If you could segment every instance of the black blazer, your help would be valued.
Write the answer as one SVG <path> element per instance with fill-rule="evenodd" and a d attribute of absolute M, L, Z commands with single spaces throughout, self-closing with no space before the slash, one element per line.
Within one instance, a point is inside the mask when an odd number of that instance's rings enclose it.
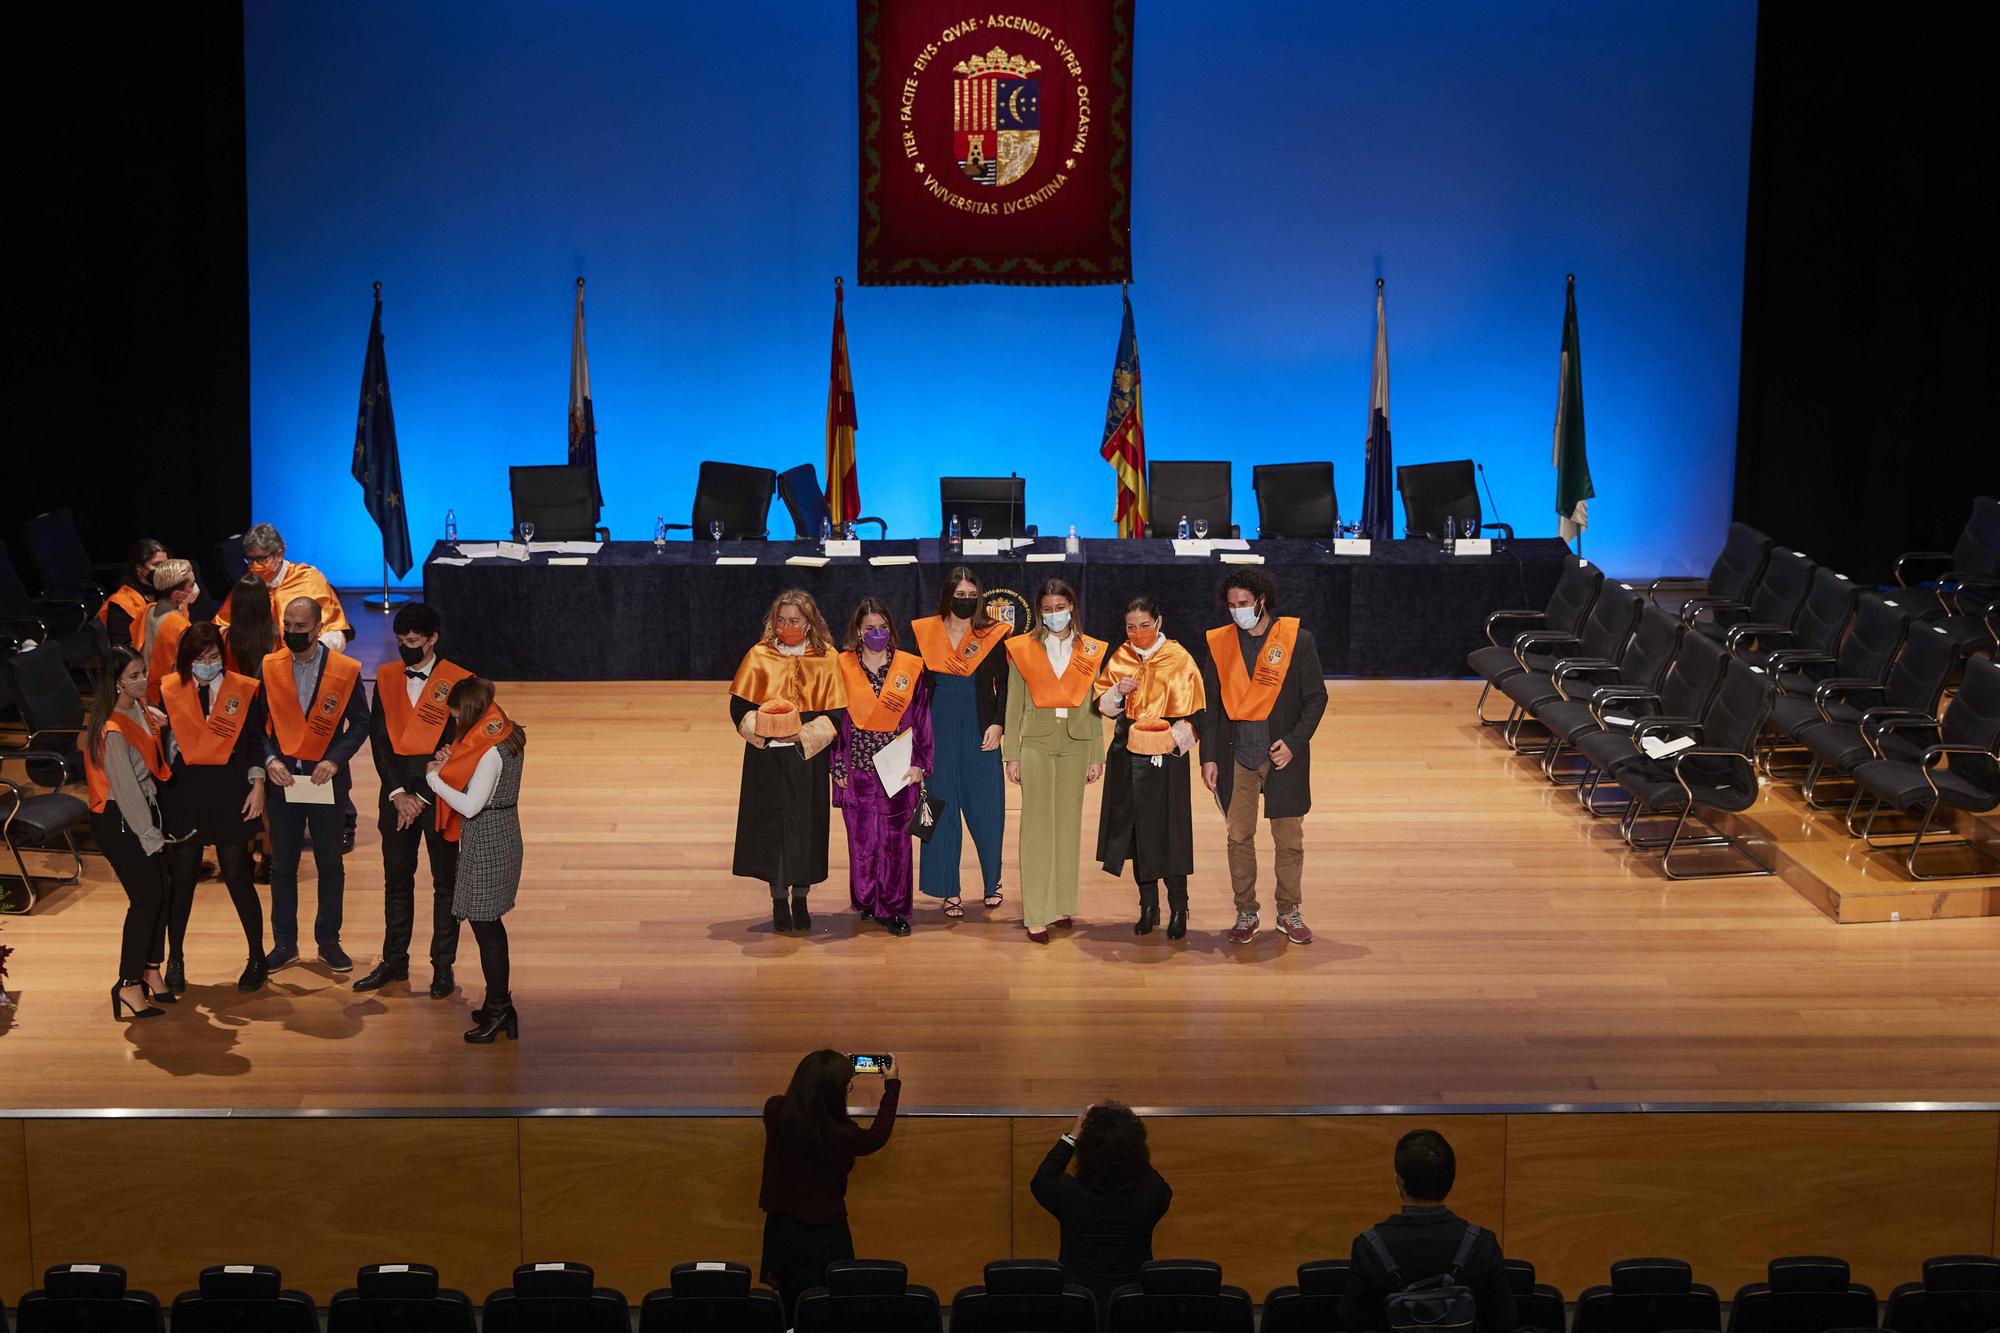
<path fill-rule="evenodd" d="M 1267 720 L 1273 741 L 1284 740 L 1294 757 L 1284 770 L 1272 769 L 1263 787 L 1265 817 L 1272 818 L 1304 816 L 1311 808 L 1310 743 L 1327 706 L 1327 693 L 1316 645 L 1310 631 L 1301 626 L 1296 639 L 1293 657 Z M 1218 764 L 1217 795 L 1226 811 L 1233 788 L 1235 724 L 1223 704 L 1217 669 L 1204 637 L 1202 676 L 1208 705 L 1200 717 L 1201 762 Z M 1229 650 L 1241 653 L 1233 638 Z"/>
<path fill-rule="evenodd" d="M 1402 1212 L 1379 1223 L 1376 1229 L 1393 1258 L 1406 1285 L 1449 1271 L 1468 1224 L 1447 1208 L 1439 1206 L 1406 1206 Z M 1478 1333 L 1509 1333 L 1515 1327 L 1515 1306 L 1498 1240 L 1489 1229 L 1482 1231 L 1461 1274 L 1461 1282 L 1475 1295 Z M 1366 1236 L 1357 1236 L 1352 1243 L 1350 1270 L 1341 1301 L 1340 1327 L 1348 1333 L 1387 1333 L 1385 1302 L 1391 1284 Z"/>

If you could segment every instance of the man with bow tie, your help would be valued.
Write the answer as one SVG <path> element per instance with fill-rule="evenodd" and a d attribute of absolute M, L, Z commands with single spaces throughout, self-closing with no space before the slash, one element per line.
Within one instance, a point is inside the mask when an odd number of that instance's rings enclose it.
<path fill-rule="evenodd" d="M 442 620 L 433 607 L 412 601 L 397 610 L 393 623 L 400 658 L 379 667 L 369 726 L 371 750 L 380 781 L 378 826 L 383 839 L 385 938 L 377 965 L 354 985 L 355 991 L 375 991 L 392 982 L 407 981 L 415 914 L 415 884 L 420 848 L 427 848 L 433 882 L 430 997 L 438 1000 L 451 995 L 459 929 L 452 908 L 459 848 L 437 829 L 425 773 L 452 715 L 445 703 L 453 686 L 474 673 L 439 657 L 436 651 Z"/>

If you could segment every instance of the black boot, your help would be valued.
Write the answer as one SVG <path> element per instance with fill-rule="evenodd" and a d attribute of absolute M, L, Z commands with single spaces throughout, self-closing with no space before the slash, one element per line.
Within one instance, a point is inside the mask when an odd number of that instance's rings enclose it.
<path fill-rule="evenodd" d="M 260 950 L 250 954 L 246 967 L 240 975 L 237 984 L 240 992 L 253 992 L 262 988 L 266 984 L 267 974 L 264 955 Z"/>
<path fill-rule="evenodd" d="M 793 930 L 810 931 L 812 927 L 812 920 L 808 910 L 806 896 L 802 893 L 794 892 L 790 900 L 790 912 Z"/>
<path fill-rule="evenodd" d="M 433 979 L 428 992 L 430 998 L 436 1000 L 447 999 L 456 989 L 453 965 L 448 963 L 433 963 Z"/>
<path fill-rule="evenodd" d="M 772 917 L 774 933 L 789 933 L 793 928 L 793 918 L 791 909 L 786 899 L 775 897 L 772 901 Z"/>
<path fill-rule="evenodd" d="M 475 1012 L 476 1026 L 464 1032 L 464 1041 L 473 1044 L 491 1044 L 503 1030 L 510 1040 L 518 1040 L 518 1015 L 512 1004 L 510 994 L 502 993 L 497 995 L 489 995 L 479 1010 Z"/>
<path fill-rule="evenodd" d="M 1159 918 L 1159 910 L 1157 906 L 1146 905 L 1140 908 L 1139 915 L 1132 932 L 1137 936 L 1144 936 L 1150 934 L 1156 928 Z"/>
<path fill-rule="evenodd" d="M 171 959 L 164 972 L 164 980 L 168 990 L 176 996 L 185 993 L 187 986 L 183 959 Z"/>
<path fill-rule="evenodd" d="M 1185 938 L 1188 928 L 1188 910 L 1184 907 L 1171 910 L 1167 932 L 1168 939 L 1177 940 Z"/>

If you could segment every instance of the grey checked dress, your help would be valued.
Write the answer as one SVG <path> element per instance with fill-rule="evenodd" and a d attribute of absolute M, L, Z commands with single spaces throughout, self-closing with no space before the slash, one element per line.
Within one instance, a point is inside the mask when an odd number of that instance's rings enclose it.
<path fill-rule="evenodd" d="M 502 768 L 491 797 L 479 814 L 462 820 L 459 857 L 452 910 L 457 918 L 473 921 L 496 921 L 514 907 L 524 856 L 524 846 L 518 817 L 517 803 L 523 774 L 523 755 L 513 753 L 499 746 Z"/>

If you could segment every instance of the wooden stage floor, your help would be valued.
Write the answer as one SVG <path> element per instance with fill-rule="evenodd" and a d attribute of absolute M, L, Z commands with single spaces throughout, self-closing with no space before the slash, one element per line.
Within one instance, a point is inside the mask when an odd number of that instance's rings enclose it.
<path fill-rule="evenodd" d="M 532 734 L 522 811 L 530 852 L 520 907 L 510 918 L 523 1040 L 480 1049 L 459 1040 L 481 985 L 469 931 L 461 943 L 461 993 L 441 1003 L 401 986 L 365 997 L 312 961 L 281 972 L 262 994 L 237 993 L 241 938 L 219 885 L 202 885 L 189 946 L 191 991 L 168 1017 L 127 1025 L 106 1016 L 124 897 L 95 857 L 84 883 L 0 924 L 18 1007 L 0 1010 L 1 1102 L 12 1108 L 749 1108 L 782 1087 L 799 1053 L 816 1046 L 895 1051 L 906 1064 L 909 1108 L 1063 1110 L 1105 1095 L 1162 1108 L 1928 1100 L 2000 1101 L 2000 918 L 1838 926 L 1781 877 L 1670 883 L 1652 858 L 1625 854 L 1610 820 L 1593 821 L 1471 721 L 1476 683 L 1337 681 L 1315 751 L 1316 808 L 1307 822 L 1306 914 L 1319 941 L 1292 947 L 1270 931 L 1234 949 L 1220 813 L 1198 792 L 1193 932 L 1185 942 L 1133 937 L 1134 888 L 1087 866 L 1079 929 L 1040 949 L 1022 937 L 1009 842 L 1006 907 L 950 924 L 924 904 L 907 940 L 859 926 L 845 908 L 845 841 L 836 821 L 833 880 L 820 890 L 810 938 L 773 936 L 764 888 L 728 875 L 739 749 L 717 683 L 504 685 L 502 699 Z M 354 788 L 365 819 L 348 871 L 345 942 L 362 973 L 373 962 L 382 927 L 373 774 L 363 761 Z M 1865 862 L 1786 801 L 1768 797 L 1754 817 L 1780 841 L 1805 840 L 1825 878 L 1898 884 L 1884 857 Z M 1084 845 L 1095 846 L 1096 789 L 1092 789 Z"/>

